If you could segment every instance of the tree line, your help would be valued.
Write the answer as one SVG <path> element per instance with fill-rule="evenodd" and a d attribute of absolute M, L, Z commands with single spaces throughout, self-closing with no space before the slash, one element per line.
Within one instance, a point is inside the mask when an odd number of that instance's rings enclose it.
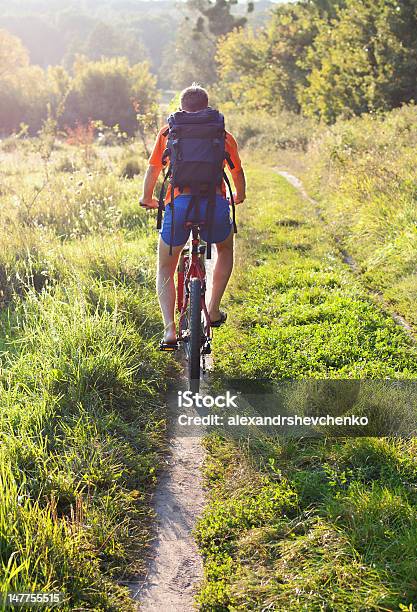
<path fill-rule="evenodd" d="M 96 61 L 89 60 L 84 56 L 76 56 L 71 73 L 61 66 L 53 66 L 44 70 L 38 66 L 30 64 L 27 51 L 18 39 L 4 30 L 0 30 L 0 134 L 4 135 L 21 131 L 24 125 L 30 134 L 35 134 L 42 126 L 47 118 L 53 119 L 61 127 L 86 124 L 91 120 L 101 121 L 108 126 L 118 125 L 121 130 L 129 134 L 133 133 L 137 127 L 137 116 L 149 113 L 158 98 L 156 78 L 151 72 L 147 62 L 130 64 L 126 57 L 102 58 Z"/>
<path fill-rule="evenodd" d="M 237 0 L 188 0 L 163 22 L 159 38 L 154 36 L 153 44 L 159 47 L 159 61 L 166 61 L 164 70 L 166 86 L 177 90 L 195 80 L 211 88 L 214 100 L 225 110 L 265 111 L 273 115 L 284 110 L 311 116 L 330 123 L 341 117 L 346 118 L 368 112 L 385 111 L 417 99 L 417 0 L 302 0 L 275 5 L 267 21 L 255 21 L 253 16 L 258 9 L 258 3 L 248 2 L 237 5 Z M 53 116 L 59 124 L 72 126 L 94 119 L 111 126 L 117 124 L 127 133 L 133 133 L 137 124 L 137 115 L 148 113 L 157 99 L 158 79 L 154 65 L 145 59 L 149 50 L 140 37 L 92 17 L 81 14 L 78 19 L 89 33 L 81 46 L 75 36 L 66 64 L 38 66 L 19 38 L 6 29 L 0 30 L 0 132 L 4 134 L 19 131 L 21 124 L 28 124 L 30 133 L 37 133 L 47 116 Z M 66 22 L 77 21 L 77 15 L 70 11 L 65 16 Z M 136 20 L 145 23 L 156 15 L 145 14 Z M 123 4 L 126 10 L 136 3 L 132 0 Z M 94 19 L 94 27 L 87 26 L 88 19 Z"/>
<path fill-rule="evenodd" d="M 287 4 L 277 7 L 266 27 L 261 30 L 236 29 L 218 43 L 216 56 L 220 78 L 216 88 L 220 99 L 226 103 L 232 101 L 234 106 L 251 110 L 263 109 L 272 112 L 285 109 L 316 117 L 330 123 L 341 117 L 347 118 L 369 112 L 386 111 L 417 99 L 417 0 L 302 0 L 294 4 Z"/>

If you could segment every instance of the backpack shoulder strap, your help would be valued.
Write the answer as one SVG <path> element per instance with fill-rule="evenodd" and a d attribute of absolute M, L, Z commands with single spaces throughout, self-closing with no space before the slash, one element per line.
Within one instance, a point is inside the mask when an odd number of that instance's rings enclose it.
<path fill-rule="evenodd" d="M 233 223 L 234 233 L 237 233 L 236 216 L 235 207 L 235 203 L 233 193 L 229 179 L 226 173 L 226 172 L 223 171 L 223 177 L 226 184 L 228 188 L 232 210 L 232 219 Z"/>

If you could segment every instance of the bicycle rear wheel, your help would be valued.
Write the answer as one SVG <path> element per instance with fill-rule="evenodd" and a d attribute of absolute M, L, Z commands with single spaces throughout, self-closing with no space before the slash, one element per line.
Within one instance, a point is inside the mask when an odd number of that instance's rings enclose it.
<path fill-rule="evenodd" d="M 190 314 L 189 325 L 189 360 L 188 364 L 189 376 L 189 390 L 194 393 L 198 393 L 200 388 L 200 372 L 201 350 L 201 336 L 202 332 L 201 323 L 201 281 L 194 277 L 190 282 L 190 295 L 189 310 Z"/>

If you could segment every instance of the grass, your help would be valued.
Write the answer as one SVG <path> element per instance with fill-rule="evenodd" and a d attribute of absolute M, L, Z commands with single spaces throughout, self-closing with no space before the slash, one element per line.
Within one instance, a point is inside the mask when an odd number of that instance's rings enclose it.
<path fill-rule="evenodd" d="M 139 212 L 136 200 L 143 170 L 143 152 L 134 147 L 92 147 L 87 152 L 58 142 L 49 160 L 41 160 L 39 142 L 28 140 L 1 149 L 0 292 L 0 477 L 1 481 L 0 532 L 1 590 L 64 591 L 64 610 L 134 610 L 124 582 L 143 571 L 153 517 L 149 503 L 164 446 L 165 417 L 163 396 L 174 364 L 154 349 L 155 337 L 161 330 L 153 283 L 155 239 L 154 220 Z M 359 262 L 362 274 L 356 278 L 344 263 L 326 225 L 319 221 L 311 207 L 284 179 L 252 162 L 249 173 L 250 199 L 238 209 L 239 230 L 236 269 L 228 294 L 228 325 L 216 332 L 214 380 L 224 384 L 229 378 L 316 379 L 416 379 L 416 345 L 377 303 L 365 285 L 376 290 L 414 324 L 414 153 L 412 149 L 414 108 L 410 107 L 382 119 L 360 119 L 325 130 L 310 153 L 316 168 L 315 183 L 328 224 Z M 410 610 L 417 599 L 417 576 L 415 571 L 417 487 L 416 443 L 414 439 L 283 439 L 252 436 L 241 442 L 213 434 L 206 439 L 207 457 L 205 472 L 210 492 L 208 506 L 195 532 L 205 565 L 205 579 L 197 599 L 202 610 Z M 310 125 L 297 125 L 289 115 L 271 133 L 270 144 L 298 156 L 308 146 Z M 256 130 L 246 117 L 234 119 L 248 146 L 256 149 L 267 119 Z M 386 402 L 379 411 L 381 420 L 394 420 L 408 400 L 399 405 Z M 375 120 L 383 130 L 374 138 Z"/>
<path fill-rule="evenodd" d="M 302 377 L 327 378 L 375 378 L 415 376 L 417 372 L 415 347 L 393 320 L 376 305 L 340 258 L 337 249 L 328 235 L 325 226 L 317 219 L 310 203 L 304 201 L 286 181 L 270 171 L 258 169 L 249 173 L 251 203 L 237 209 L 241 223 L 238 239 L 237 271 L 230 286 L 228 306 L 234 326 L 226 326 L 217 333 L 219 349 L 215 356 L 216 369 L 222 376 L 258 378 L 263 377 L 294 379 Z"/>
<path fill-rule="evenodd" d="M 417 597 L 415 564 L 417 501 L 416 443 L 414 439 L 365 438 L 281 439 L 254 433 L 239 441 L 215 433 L 206 438 L 207 457 L 205 471 L 210 500 L 195 533 L 204 560 L 205 578 L 197 599 L 201 610 L 213 611 L 270 609 L 294 611 L 410 610 Z M 416 347 L 403 330 L 377 304 L 339 256 L 338 249 L 312 208 L 286 181 L 269 170 L 254 166 L 249 171 L 250 198 L 238 211 L 239 224 L 237 265 L 227 298 L 228 325 L 216 333 L 214 381 L 227 386 L 228 378 L 313 379 L 416 379 Z M 391 408 L 385 405 L 383 419 L 389 419 Z"/>
<path fill-rule="evenodd" d="M 416 127 L 417 107 L 412 104 L 378 116 L 367 115 L 350 121 L 341 121 L 314 139 L 310 145 L 309 158 L 312 171 L 307 180 L 312 191 L 318 196 L 323 213 L 333 232 L 339 236 L 344 246 L 354 257 L 358 264 L 365 284 L 382 295 L 385 302 L 405 317 L 413 327 L 417 325 L 416 226 L 417 222 L 416 203 L 416 154 L 417 132 Z"/>
<path fill-rule="evenodd" d="M 151 230 L 151 221 L 136 211 L 137 181 L 119 177 L 120 158 L 125 154 L 116 147 L 103 153 L 97 146 L 91 167 L 83 168 L 82 153 L 61 144 L 48 163 L 61 171 L 46 172 L 32 148 L 26 142 L 22 149 L 2 154 L 2 237 L 0 241 L 1 316 L 0 427 L 0 473 L 2 496 L 0 507 L 1 591 L 62 591 L 65 595 L 64 610 L 135 610 L 124 582 L 144 571 L 153 517 L 149 504 L 164 446 L 165 419 L 164 392 L 174 372 L 172 363 L 155 349 L 154 335 L 161 331 L 153 283 L 156 237 Z M 74 164 L 82 170 L 71 171 L 61 161 L 75 156 Z"/>

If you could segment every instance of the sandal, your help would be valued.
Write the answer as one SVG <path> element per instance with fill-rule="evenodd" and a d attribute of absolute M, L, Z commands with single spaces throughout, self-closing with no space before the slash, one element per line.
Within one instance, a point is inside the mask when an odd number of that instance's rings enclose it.
<path fill-rule="evenodd" d="M 179 346 L 177 341 L 173 342 L 167 342 L 163 340 L 161 340 L 159 346 L 159 350 L 162 351 L 172 352 L 178 350 Z"/>
<path fill-rule="evenodd" d="M 213 321 L 210 322 L 210 326 L 214 328 L 218 328 L 219 327 L 226 322 L 227 318 L 227 313 L 220 311 L 221 315 L 219 320 Z"/>

